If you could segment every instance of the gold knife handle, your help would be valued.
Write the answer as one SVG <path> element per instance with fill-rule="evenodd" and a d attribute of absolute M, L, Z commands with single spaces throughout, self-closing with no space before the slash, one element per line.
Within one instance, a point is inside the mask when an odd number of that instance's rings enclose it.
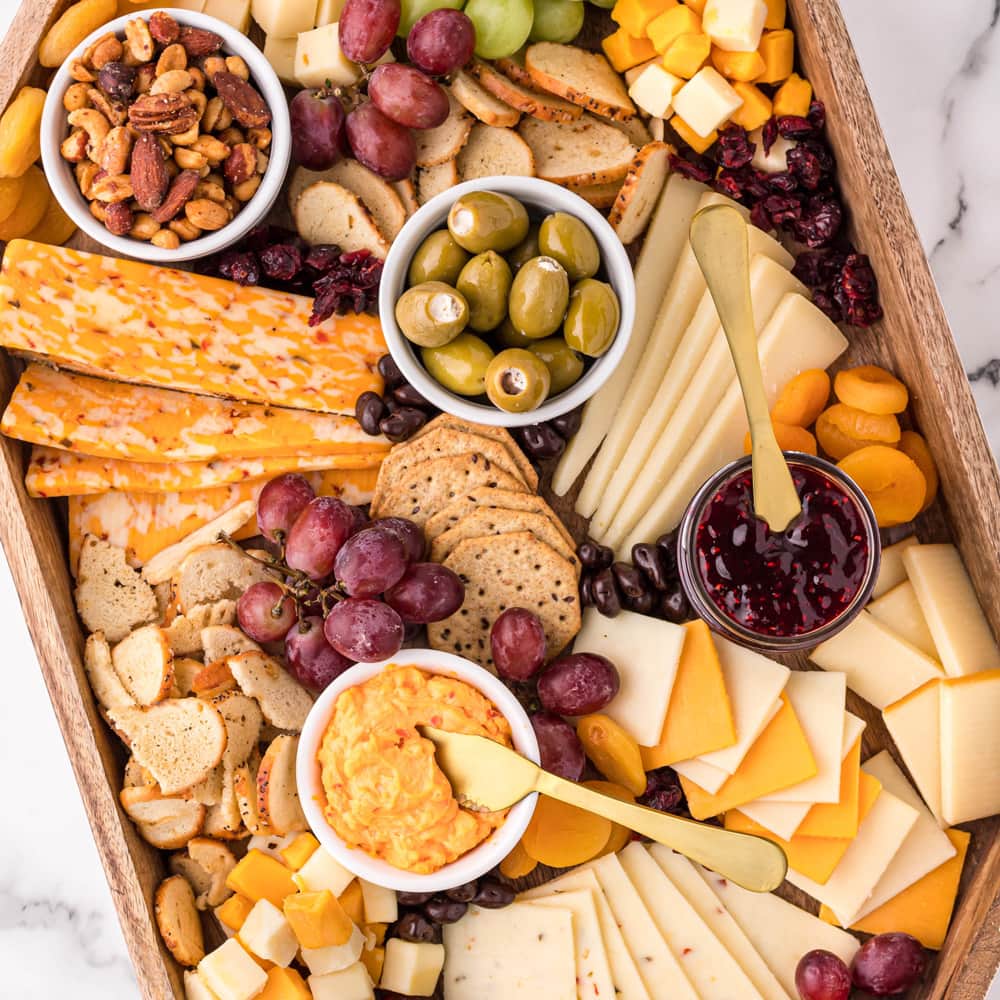
<path fill-rule="evenodd" d="M 541 793 L 606 818 L 673 849 L 748 890 L 764 892 L 774 890 L 784 880 L 787 869 L 787 859 L 781 847 L 761 837 L 730 831 L 616 799 L 544 771 L 539 770 L 535 788 Z"/>

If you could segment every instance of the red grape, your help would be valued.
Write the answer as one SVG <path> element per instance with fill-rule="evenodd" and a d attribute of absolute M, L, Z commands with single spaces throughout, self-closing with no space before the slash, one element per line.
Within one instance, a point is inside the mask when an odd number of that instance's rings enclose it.
<path fill-rule="evenodd" d="M 266 484 L 261 491 L 258 499 L 257 516 L 258 529 L 261 535 L 273 542 L 280 544 L 287 538 L 293 524 L 308 504 L 315 496 L 315 492 L 309 482 L 302 476 L 296 473 L 289 473 L 277 477 Z"/>
<path fill-rule="evenodd" d="M 854 986 L 876 997 L 893 996 L 905 993 L 921 979 L 926 965 L 926 957 L 920 942 L 909 934 L 895 932 L 876 935 L 867 941 L 856 954 L 851 965 L 851 976 Z"/>
<path fill-rule="evenodd" d="M 378 66 L 369 80 L 368 93 L 371 100 L 382 113 L 399 124 L 410 128 L 423 129 L 436 128 L 447 119 L 450 107 L 446 92 L 436 83 L 417 69 L 396 63 L 391 63 Z"/>
<path fill-rule="evenodd" d="M 401 0 L 346 0 L 340 15 L 338 36 L 341 50 L 346 57 L 356 63 L 370 64 L 382 57 L 389 48 L 399 26 L 401 15 Z"/>
<path fill-rule="evenodd" d="M 573 727 L 557 715 L 545 711 L 533 713 L 530 720 L 539 745 L 541 768 L 573 781 L 580 780 L 586 764 L 585 754 L 581 743 Z"/>
<path fill-rule="evenodd" d="M 603 656 L 590 653 L 575 653 L 560 657 L 547 668 L 538 680 L 538 696 L 544 708 L 559 715 L 577 716 L 599 711 L 607 705 L 619 691 L 620 679 L 616 666 Z"/>
<path fill-rule="evenodd" d="M 354 663 L 331 647 L 325 638 L 323 618 L 316 616 L 310 616 L 292 626 L 285 637 L 285 652 L 289 670 L 299 683 L 315 691 L 321 691 Z"/>
<path fill-rule="evenodd" d="M 236 609 L 238 621 L 241 629 L 253 640 L 265 643 L 279 640 L 284 637 L 296 619 L 295 601 L 276 583 L 263 581 L 252 584 L 238 599 Z"/>
<path fill-rule="evenodd" d="M 399 651 L 403 640 L 404 628 L 402 620 L 396 611 L 382 602 L 372 599 L 348 598 L 338 603 L 331 611 L 324 624 L 325 637 L 332 647 L 346 657 L 359 662 L 375 662 L 392 656 Z"/>
<path fill-rule="evenodd" d="M 292 131 L 292 154 L 295 161 L 312 170 L 325 170 L 333 166 L 346 150 L 345 124 L 346 115 L 340 100 L 335 94 L 324 89 L 306 89 L 297 93 L 290 103 L 290 119 Z"/>
<path fill-rule="evenodd" d="M 425 72 L 433 75 L 444 76 L 465 65 L 473 56 L 476 38 L 474 25 L 468 16 L 458 10 L 439 9 L 428 12 L 413 25 L 407 38 L 407 53 L 411 62 Z"/>
<path fill-rule="evenodd" d="M 373 597 L 384 592 L 398 582 L 406 571 L 407 561 L 404 546 L 396 536 L 375 527 L 369 527 L 348 538 L 338 553 L 334 567 L 335 577 L 351 597 Z"/>
<path fill-rule="evenodd" d="M 504 679 L 521 681 L 528 680 L 536 674 L 544 662 L 546 650 L 546 641 L 544 628 L 539 618 L 529 610 L 515 607 L 507 609 L 494 621 L 490 634 L 491 652 L 498 675 Z"/>
<path fill-rule="evenodd" d="M 419 525 L 405 518 L 397 517 L 389 517 L 376 520 L 373 525 L 384 531 L 389 532 L 397 537 L 403 545 L 409 562 L 418 562 L 422 560 L 425 550 L 425 540 L 423 532 Z"/>
<path fill-rule="evenodd" d="M 800 959 L 795 972 L 795 985 L 801 1000 L 848 1000 L 851 989 L 851 980 L 847 966 L 838 956 L 828 951 L 816 949 L 809 952 Z"/>
<path fill-rule="evenodd" d="M 354 155 L 364 165 L 386 180 L 400 180 L 408 177 L 414 168 L 416 160 L 416 147 L 414 138 L 410 130 L 387 117 L 370 101 L 359 106 L 348 115 L 346 123 L 347 136 Z"/>
<path fill-rule="evenodd" d="M 451 570 L 436 563 L 420 562 L 411 564 L 399 582 L 385 593 L 385 601 L 395 609 L 406 623 L 424 624 L 444 620 L 459 610 L 464 602 L 465 588 L 460 578 Z"/>
<path fill-rule="evenodd" d="M 350 534 L 354 519 L 349 506 L 339 499 L 331 497 L 318 497 L 309 502 L 295 521 L 288 535 L 285 553 L 286 563 L 290 569 L 301 571 L 314 580 L 320 580 L 332 573 L 337 554 Z"/>
<path fill-rule="evenodd" d="M 370 526 L 370 521 L 366 513 L 361 507 L 355 506 L 351 506 L 351 510 L 353 521 L 351 529 L 351 536 Z"/>

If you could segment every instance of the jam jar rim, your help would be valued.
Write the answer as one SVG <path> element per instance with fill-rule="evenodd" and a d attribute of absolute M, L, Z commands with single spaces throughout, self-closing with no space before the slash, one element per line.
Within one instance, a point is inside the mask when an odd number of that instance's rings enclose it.
<path fill-rule="evenodd" d="M 751 469 L 751 455 L 746 455 L 724 466 L 710 477 L 697 491 L 686 508 L 678 530 L 677 542 L 678 568 L 681 585 L 694 612 L 714 630 L 742 646 L 764 652 L 789 652 L 813 648 L 841 631 L 857 617 L 868 602 L 876 584 L 881 562 L 881 536 L 875 513 L 863 491 L 844 471 L 825 459 L 804 452 L 784 451 L 789 466 L 804 466 L 820 472 L 835 482 L 855 503 L 861 513 L 868 546 L 868 559 L 864 578 L 852 602 L 832 620 L 811 631 L 792 636 L 767 635 L 747 628 L 728 616 L 711 600 L 697 565 L 697 532 L 705 509 L 712 495 L 738 476 Z"/>

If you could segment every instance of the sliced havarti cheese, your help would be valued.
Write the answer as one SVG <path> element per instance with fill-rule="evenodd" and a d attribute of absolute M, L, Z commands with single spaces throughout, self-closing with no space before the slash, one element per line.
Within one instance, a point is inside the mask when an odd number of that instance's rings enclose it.
<path fill-rule="evenodd" d="M 707 66 L 700 70 L 673 96 L 674 111 L 702 138 L 708 138 L 742 106 L 744 100 L 728 81 L 713 67 Z"/>
<path fill-rule="evenodd" d="M 736 52 L 753 52 L 758 48 L 768 16 L 768 4 L 763 0 L 708 0 L 704 7 L 702 18 L 703 30 L 721 50 Z"/>
<path fill-rule="evenodd" d="M 685 85 L 685 81 L 666 70 L 660 63 L 654 61 L 648 64 L 629 86 L 629 95 L 637 106 L 652 118 L 666 118 L 671 111 L 674 94 Z"/>
<path fill-rule="evenodd" d="M 940 702 L 941 680 L 934 679 L 883 709 L 882 717 L 900 755 L 931 813 L 941 821 L 941 751 Z"/>
<path fill-rule="evenodd" d="M 907 580 L 907 574 L 903 559 L 904 552 L 912 546 L 920 544 L 916 536 L 910 536 L 900 541 L 882 549 L 879 572 L 872 594 L 873 601 Z"/>
<path fill-rule="evenodd" d="M 872 615 L 922 652 L 936 661 L 940 661 L 936 646 L 911 581 L 906 580 L 869 603 L 867 609 Z"/>

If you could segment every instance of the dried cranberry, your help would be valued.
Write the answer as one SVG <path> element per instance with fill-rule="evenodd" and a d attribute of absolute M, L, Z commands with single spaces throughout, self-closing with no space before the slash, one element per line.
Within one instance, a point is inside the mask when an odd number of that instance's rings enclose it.
<path fill-rule="evenodd" d="M 714 169 L 710 161 L 700 158 L 698 162 L 672 154 L 669 159 L 671 170 L 689 179 L 702 183 L 710 183 L 714 175 Z"/>
<path fill-rule="evenodd" d="M 775 226 L 781 226 L 786 223 L 800 219 L 802 212 L 802 205 L 799 199 L 793 196 L 771 195 L 762 203 Z"/>
<path fill-rule="evenodd" d="M 249 252 L 229 251 L 221 256 L 218 263 L 218 272 L 222 277 L 244 286 L 255 285 L 259 284 L 261 275 L 259 262 L 255 254 Z"/>
<path fill-rule="evenodd" d="M 782 116 L 777 119 L 777 129 L 780 136 L 790 140 L 798 140 L 812 137 L 817 131 L 808 118 L 799 116 Z"/>
<path fill-rule="evenodd" d="M 846 258 L 841 273 L 833 291 L 833 298 L 843 313 L 846 321 L 853 325 L 864 327 L 869 326 L 882 317 L 882 310 L 878 301 L 878 286 L 874 272 L 866 255 L 854 253 Z"/>
<path fill-rule="evenodd" d="M 840 322 L 843 318 L 843 314 L 840 307 L 829 292 L 822 288 L 818 288 L 813 291 L 813 303 L 818 308 L 830 319 L 834 322 Z"/>
<path fill-rule="evenodd" d="M 776 228 L 766 210 L 764 202 L 759 202 L 751 207 L 750 218 L 751 224 L 764 232 L 768 232 Z"/>
<path fill-rule="evenodd" d="M 748 133 L 741 126 L 733 125 L 722 130 L 719 137 L 716 158 L 721 166 L 728 169 L 737 169 L 748 166 L 751 162 L 756 148 L 755 144 L 749 141 Z"/>
<path fill-rule="evenodd" d="M 305 260 L 306 265 L 324 274 L 333 268 L 340 261 L 341 249 L 335 245 L 318 244 L 312 247 L 307 252 Z"/>
<path fill-rule="evenodd" d="M 719 174 L 715 180 L 715 187 L 717 191 L 735 200 L 742 200 L 744 193 L 744 186 L 740 175 L 732 171 L 723 169 Z"/>
<path fill-rule="evenodd" d="M 273 245 L 282 243 L 297 244 L 299 239 L 296 233 L 283 227 L 267 223 L 263 223 L 254 227 L 241 242 L 241 249 L 258 253 Z"/>
<path fill-rule="evenodd" d="M 766 185 L 773 192 L 781 194 L 790 194 L 798 191 L 799 187 L 797 179 L 787 171 L 772 174 L 767 176 Z"/>
<path fill-rule="evenodd" d="M 777 119 L 771 118 L 765 124 L 762 129 L 762 144 L 765 155 L 768 155 L 779 136 Z"/>
<path fill-rule="evenodd" d="M 807 117 L 810 122 L 817 131 L 821 131 L 825 128 L 826 122 L 826 109 L 824 103 L 816 99 L 811 102 Z"/>
<path fill-rule="evenodd" d="M 820 195 L 812 197 L 800 219 L 795 222 L 793 229 L 795 237 L 812 249 L 828 246 L 840 231 L 843 221 L 843 210 L 838 199 L 832 195 Z"/>
<path fill-rule="evenodd" d="M 654 770 L 647 775 L 647 787 L 644 793 L 638 800 L 640 804 L 665 812 L 676 813 L 683 811 L 684 801 L 684 794 L 678 778 L 672 768 L 665 767 Z"/>
<path fill-rule="evenodd" d="M 823 172 L 821 163 L 818 157 L 802 143 L 788 151 L 787 156 L 788 169 L 804 188 L 811 191 L 817 190 L 823 178 Z"/>
<path fill-rule="evenodd" d="M 340 254 L 322 277 L 314 282 L 315 301 L 309 325 L 317 325 L 335 313 L 342 314 L 349 312 L 360 313 L 375 309 L 377 302 L 378 289 L 384 262 L 366 250 L 359 250 L 353 252 Z M 312 254 L 307 255 L 307 264 Z"/>
<path fill-rule="evenodd" d="M 287 244 L 276 244 L 260 251 L 259 256 L 263 272 L 268 278 L 278 281 L 290 281 L 298 275 L 303 264 L 301 251 L 296 246 Z"/>

